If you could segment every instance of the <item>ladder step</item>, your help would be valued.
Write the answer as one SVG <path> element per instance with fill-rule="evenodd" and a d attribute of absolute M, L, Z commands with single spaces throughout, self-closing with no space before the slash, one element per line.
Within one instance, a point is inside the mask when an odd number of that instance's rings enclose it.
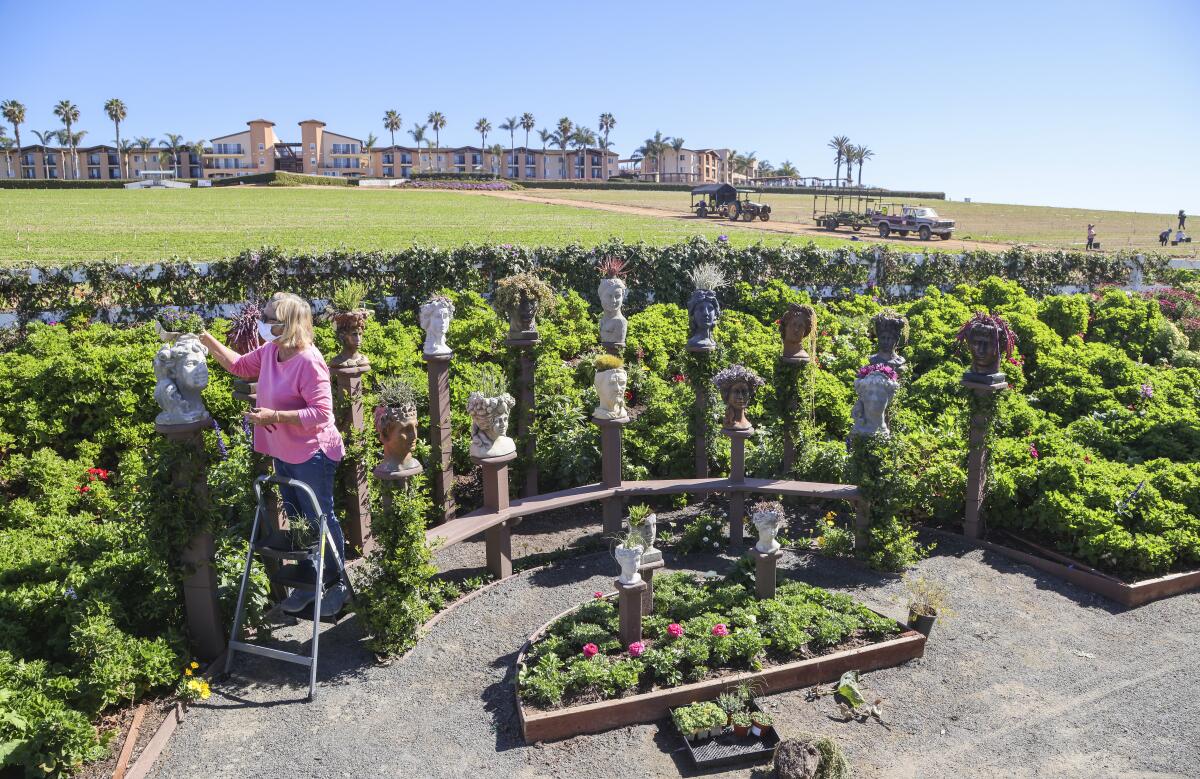
<path fill-rule="evenodd" d="M 313 657 L 238 641 L 229 641 L 229 650 L 252 654 L 309 667 L 313 664 Z"/>
<path fill-rule="evenodd" d="M 287 550 L 277 549 L 273 547 L 260 545 L 255 545 L 254 548 L 257 553 L 266 558 L 278 560 L 295 560 L 300 561 L 308 558 L 309 554 L 307 550 Z"/>
<path fill-rule="evenodd" d="M 307 567 L 303 569 L 298 565 L 282 565 L 274 573 L 270 574 L 270 580 L 274 583 L 293 588 L 314 589 L 316 580 L 315 571 Z M 340 579 L 339 574 L 327 572 L 325 578 L 327 587 L 337 583 Z"/>

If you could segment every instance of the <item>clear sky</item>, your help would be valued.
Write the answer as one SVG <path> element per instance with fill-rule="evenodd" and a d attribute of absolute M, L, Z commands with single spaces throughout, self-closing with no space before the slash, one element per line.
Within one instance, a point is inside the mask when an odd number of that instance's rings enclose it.
<path fill-rule="evenodd" d="M 1131 210 L 1200 212 L 1200 4 L 1197 0 L 938 2 L 773 2 L 768 1 L 555 3 L 249 2 L 101 2 L 0 0 L 0 98 L 19 98 L 29 109 L 25 131 L 58 127 L 52 104 L 67 97 L 79 105 L 88 142 L 110 142 L 114 133 L 101 108 L 108 97 L 121 97 L 130 109 L 123 136 L 182 134 L 190 141 L 240 131 L 248 118 L 269 117 L 284 140 L 298 140 L 297 121 L 314 116 L 333 130 L 364 138 L 372 130 L 387 141 L 380 117 L 390 107 L 403 115 L 406 129 L 436 108 L 448 117 L 442 145 L 479 142 L 471 127 L 482 116 L 497 127 L 506 117 L 530 110 L 547 129 L 562 115 L 595 129 L 600 112 L 612 112 L 619 121 L 611 139 L 624 157 L 655 131 L 684 138 L 689 147 L 732 147 L 778 164 L 787 158 L 805 175 L 833 176 L 834 164 L 826 141 L 840 133 L 876 152 L 864 169 L 864 184 L 945 191 L 954 199 Z M 488 141 L 508 143 L 496 129 Z"/>

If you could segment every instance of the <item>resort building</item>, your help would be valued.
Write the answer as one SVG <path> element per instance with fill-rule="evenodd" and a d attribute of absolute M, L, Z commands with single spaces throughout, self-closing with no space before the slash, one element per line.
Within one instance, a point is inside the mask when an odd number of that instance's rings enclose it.
<path fill-rule="evenodd" d="M 373 150 L 369 174 L 389 178 L 407 178 L 416 173 L 432 173 L 436 172 L 493 174 L 512 179 L 563 180 L 605 180 L 619 174 L 618 159 L 614 152 L 597 149 L 577 150 L 543 150 L 518 147 L 514 150 L 505 149 L 500 156 L 479 147 L 469 146 L 446 148 L 427 147 L 422 149 L 396 145 Z"/>
<path fill-rule="evenodd" d="M 76 148 L 74 155 L 69 148 L 37 145 L 30 145 L 10 152 L 13 178 L 30 179 L 59 179 L 110 180 L 137 178 L 145 170 L 163 170 L 172 167 L 170 163 L 164 166 L 161 161 L 162 148 L 155 147 L 145 151 L 135 148 L 126 153 L 125 164 L 129 172 L 123 176 L 119 151 L 114 145 L 98 145 Z M 183 149 L 178 152 L 179 174 L 186 178 L 202 178 L 201 161 L 194 151 Z M 0 178 L 9 178 L 8 162 L 0 165 Z"/>
<path fill-rule="evenodd" d="M 716 183 L 740 184 L 746 181 L 746 176 L 733 170 L 732 159 L 734 152 L 729 149 L 682 149 L 667 148 L 660 157 L 656 156 L 621 161 L 623 174 L 645 181 L 668 183 L 689 183 L 693 184 Z"/>

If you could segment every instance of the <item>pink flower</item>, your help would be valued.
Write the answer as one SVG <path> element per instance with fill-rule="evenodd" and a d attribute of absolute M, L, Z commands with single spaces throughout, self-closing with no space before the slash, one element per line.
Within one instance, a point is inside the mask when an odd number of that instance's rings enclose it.
<path fill-rule="evenodd" d="M 679 638 L 684 634 L 684 630 L 683 626 L 677 623 L 671 623 L 667 628 L 668 635 L 674 638 Z"/>
<path fill-rule="evenodd" d="M 1038 459 L 1040 455 L 1035 445 L 1031 445 L 1030 450 L 1030 454 L 1033 459 Z"/>
<path fill-rule="evenodd" d="M 673 377 L 673 381 L 676 383 L 682 383 L 687 380 L 684 375 L 680 374 L 675 374 Z"/>
<path fill-rule="evenodd" d="M 646 648 L 643 642 L 638 641 L 630 644 L 628 648 L 628 651 L 631 657 L 638 657 L 642 655 Z"/>
<path fill-rule="evenodd" d="M 858 378 L 863 378 L 873 373 L 882 373 L 884 376 L 893 381 L 898 381 L 897 374 L 893 368 L 884 364 L 869 364 L 859 369 L 857 373 Z"/>
<path fill-rule="evenodd" d="M 595 591 L 593 594 L 594 599 L 602 599 L 604 596 L 603 592 L 599 591 Z"/>
<path fill-rule="evenodd" d="M 588 643 L 583 646 L 582 651 L 584 657 L 589 659 L 595 656 L 599 652 L 599 648 L 593 643 Z"/>
<path fill-rule="evenodd" d="M 712 627 L 712 634 L 715 636 L 725 636 L 729 634 L 728 627 L 722 623 L 718 623 Z"/>

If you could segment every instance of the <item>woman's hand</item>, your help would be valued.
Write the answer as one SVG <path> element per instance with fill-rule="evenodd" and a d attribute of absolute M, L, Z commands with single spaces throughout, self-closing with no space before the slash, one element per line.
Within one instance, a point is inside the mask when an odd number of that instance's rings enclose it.
<path fill-rule="evenodd" d="M 252 424 L 264 426 L 266 430 L 273 431 L 275 423 L 279 423 L 279 412 L 271 409 L 257 407 L 243 413 L 244 419 Z"/>

